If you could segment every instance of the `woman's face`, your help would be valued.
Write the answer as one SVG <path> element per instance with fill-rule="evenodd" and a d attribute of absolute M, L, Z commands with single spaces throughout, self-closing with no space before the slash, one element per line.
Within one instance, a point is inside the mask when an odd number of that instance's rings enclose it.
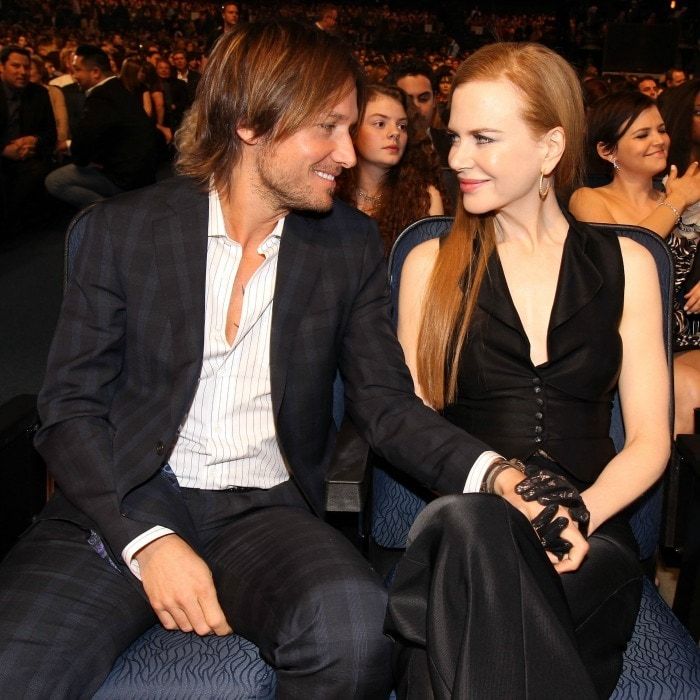
<path fill-rule="evenodd" d="M 383 95 L 376 95 L 370 99 L 367 104 L 364 117 L 359 127 L 355 140 L 355 147 L 360 160 L 380 167 L 388 169 L 399 163 L 405 151 L 407 143 L 407 115 L 401 103 L 390 97 Z"/>
<path fill-rule="evenodd" d="M 34 61 L 30 61 L 29 82 L 36 84 L 41 84 L 41 73 L 37 66 L 35 65 Z"/>
<path fill-rule="evenodd" d="M 520 93 L 508 80 L 476 81 L 458 85 L 453 94 L 449 125 L 453 141 L 449 156 L 450 167 L 457 172 L 464 207 L 467 212 L 479 214 L 517 207 L 529 197 L 538 198 L 539 179 L 547 150 L 544 138 L 535 135 L 523 117 L 525 105 Z"/>
<path fill-rule="evenodd" d="M 452 79 L 451 75 L 445 75 L 440 78 L 439 83 L 439 91 L 441 95 L 448 96 L 450 92 Z"/>
<path fill-rule="evenodd" d="M 645 110 L 635 119 L 622 137 L 618 141 L 614 155 L 621 170 L 652 176 L 664 170 L 666 166 L 670 139 L 666 131 L 665 125 L 658 109 L 654 106 Z"/>

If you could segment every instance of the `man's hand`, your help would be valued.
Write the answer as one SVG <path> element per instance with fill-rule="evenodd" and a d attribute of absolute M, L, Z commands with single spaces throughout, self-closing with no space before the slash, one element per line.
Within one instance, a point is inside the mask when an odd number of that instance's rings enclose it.
<path fill-rule="evenodd" d="M 150 603 L 164 628 L 186 632 L 193 631 L 202 636 L 210 634 L 225 635 L 233 632 L 219 604 L 211 572 L 208 566 L 181 537 L 174 534 L 169 534 L 150 543 L 137 552 L 135 557 L 139 565 L 143 586 Z"/>
<path fill-rule="evenodd" d="M 26 159 L 35 155 L 38 138 L 35 136 L 25 136 L 16 139 L 7 144 L 3 150 L 2 155 L 7 158 L 12 160 L 21 161 Z"/>

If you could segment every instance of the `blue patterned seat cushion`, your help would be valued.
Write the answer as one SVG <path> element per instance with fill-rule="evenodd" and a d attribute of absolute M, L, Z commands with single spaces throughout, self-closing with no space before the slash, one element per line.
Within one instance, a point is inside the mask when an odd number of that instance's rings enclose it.
<path fill-rule="evenodd" d="M 700 696 L 700 649 L 658 594 L 651 581 L 645 578 L 641 605 L 632 638 L 623 657 L 623 673 L 610 700 L 697 700 Z"/>
<path fill-rule="evenodd" d="M 94 697 L 101 700 L 199 700 L 203 699 L 252 700 L 271 700 L 276 697 L 276 674 L 260 657 L 256 645 L 237 635 L 200 637 L 195 634 L 168 631 L 156 624 L 142 635 L 118 658 L 109 675 Z"/>

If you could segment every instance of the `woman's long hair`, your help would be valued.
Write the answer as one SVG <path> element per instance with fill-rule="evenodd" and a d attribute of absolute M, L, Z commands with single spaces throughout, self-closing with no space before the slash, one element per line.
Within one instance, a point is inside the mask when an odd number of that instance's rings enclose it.
<path fill-rule="evenodd" d="M 408 135 L 406 149 L 399 163 L 390 168 L 379 190 L 381 199 L 372 214 L 378 225 L 387 256 L 399 233 L 411 223 L 428 215 L 430 210 L 429 184 L 434 186 L 446 203 L 446 193 L 441 182 L 439 163 L 431 143 L 424 124 L 402 90 L 398 88 L 374 83 L 366 88 L 366 101 L 357 123 L 362 124 L 368 104 L 378 96 L 388 97 L 401 104 L 408 116 Z M 340 175 L 337 196 L 357 207 L 358 165 Z"/>
<path fill-rule="evenodd" d="M 479 215 L 468 214 L 462 205 L 457 207 L 455 221 L 450 231 L 441 243 L 424 302 L 418 345 L 418 381 L 429 404 L 439 410 L 455 400 L 459 361 L 488 262 L 496 243 L 494 213 Z M 453 80 L 452 93 L 461 85 L 478 80 L 487 81 L 506 80 L 521 91 L 524 107 L 523 117 L 535 134 L 543 134 L 555 127 L 563 127 L 566 138 L 566 148 L 553 174 L 554 189 L 560 201 L 565 201 L 581 181 L 585 127 L 583 103 L 579 80 L 570 65 L 556 53 L 541 45 L 529 43 L 495 43 L 479 49 L 458 68 Z"/>

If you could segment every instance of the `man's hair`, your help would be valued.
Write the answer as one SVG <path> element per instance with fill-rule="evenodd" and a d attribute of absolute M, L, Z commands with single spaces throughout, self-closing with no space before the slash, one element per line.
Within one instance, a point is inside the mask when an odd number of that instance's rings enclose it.
<path fill-rule="evenodd" d="M 338 102 L 354 87 L 358 92 L 358 107 L 364 103 L 364 72 L 349 52 L 338 40 L 322 32 L 309 31 L 307 26 L 295 22 L 294 21 L 255 22 L 239 26 L 220 38 L 212 52 L 199 85 L 195 101 L 176 136 L 179 155 L 177 169 L 204 185 L 213 177 L 216 188 L 225 190 L 228 186 L 231 172 L 241 157 L 242 142 L 236 131 L 237 127 L 249 128 L 260 138 L 273 142 L 282 140 L 308 125 L 312 118 Z"/>
<path fill-rule="evenodd" d="M 434 73 L 431 67 L 427 62 L 417 59 L 406 59 L 397 64 L 392 70 L 388 82 L 395 85 L 399 79 L 408 76 L 420 75 L 424 76 L 430 81 L 432 89 L 435 93 L 437 87 L 434 82 Z"/>
<path fill-rule="evenodd" d="M 675 66 L 670 68 L 666 71 L 665 76 L 667 82 L 673 80 L 673 73 L 679 72 L 684 74 L 685 76 L 685 70 L 679 66 Z"/>
<path fill-rule="evenodd" d="M 0 50 L 0 64 L 4 65 L 9 59 L 11 53 L 16 53 L 26 57 L 27 59 L 31 60 L 31 55 L 30 51 L 26 49 L 19 46 L 13 45 L 9 45 Z"/>
<path fill-rule="evenodd" d="M 107 75 L 112 73 L 112 71 L 108 55 L 101 49 L 98 46 L 85 44 L 77 47 L 75 51 L 75 56 L 81 58 L 85 67 L 89 69 L 97 68 L 102 73 Z"/>

